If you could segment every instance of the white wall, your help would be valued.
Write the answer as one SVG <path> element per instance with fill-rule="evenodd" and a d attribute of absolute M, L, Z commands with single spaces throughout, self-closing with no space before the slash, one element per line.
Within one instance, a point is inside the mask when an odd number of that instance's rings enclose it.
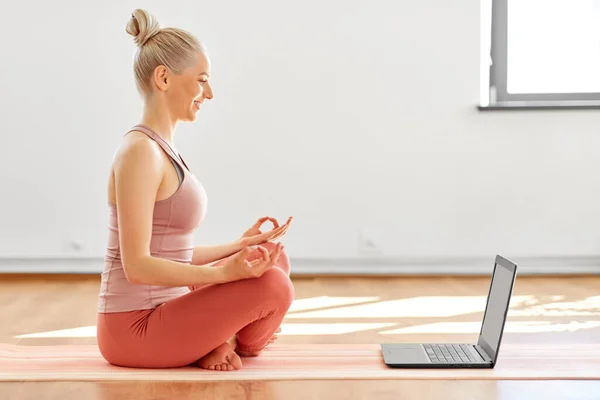
<path fill-rule="evenodd" d="M 360 259 L 359 232 L 371 238 L 383 260 L 409 259 L 416 263 L 445 258 L 492 260 L 497 252 L 517 260 L 544 257 L 568 260 L 558 266 L 563 272 L 573 265 L 569 258 L 586 258 L 594 267 L 600 250 L 599 222 L 600 112 L 592 111 L 477 112 L 480 88 L 480 8 L 478 0 L 399 2 L 318 1 L 286 2 L 272 0 L 215 2 L 163 1 L 41 2 L 12 2 L 5 11 L 0 33 L 4 39 L 0 59 L 2 74 L 0 131 L 4 140 L 0 168 L 3 190 L 0 208 L 0 256 L 11 259 L 5 270 L 22 258 L 73 257 L 102 258 L 107 234 L 106 184 L 112 156 L 126 130 L 139 121 L 141 108 L 132 77 L 133 41 L 123 30 L 133 8 L 142 7 L 154 13 L 163 25 L 187 28 L 207 44 L 212 63 L 215 99 L 202 109 L 198 122 L 179 126 L 175 143 L 209 193 L 208 217 L 197 234 L 198 243 L 217 243 L 235 239 L 261 215 L 270 214 L 283 219 L 292 214 L 296 219 L 284 242 L 293 259 Z M 71 241 L 80 241 L 81 249 L 72 248 Z"/>

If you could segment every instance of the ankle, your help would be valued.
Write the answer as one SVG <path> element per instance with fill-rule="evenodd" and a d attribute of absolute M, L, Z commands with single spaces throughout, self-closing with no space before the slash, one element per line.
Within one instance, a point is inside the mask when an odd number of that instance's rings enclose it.
<path fill-rule="evenodd" d="M 247 357 L 254 357 L 259 356 L 263 349 L 242 349 L 238 346 L 236 346 L 234 351 L 240 356 Z"/>
<path fill-rule="evenodd" d="M 238 336 L 234 335 L 229 339 L 228 338 L 227 342 L 231 347 L 232 349 L 236 349 L 237 345 L 237 337 Z"/>

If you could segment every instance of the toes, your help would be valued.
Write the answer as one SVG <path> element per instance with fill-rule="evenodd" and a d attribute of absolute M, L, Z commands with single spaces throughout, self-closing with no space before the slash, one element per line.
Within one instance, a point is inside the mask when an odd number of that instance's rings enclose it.
<path fill-rule="evenodd" d="M 214 365 L 210 365 L 203 368 L 208 369 L 214 371 L 231 371 L 237 368 L 230 364 L 216 364 Z"/>
<path fill-rule="evenodd" d="M 233 350 L 229 344 L 221 346 L 199 360 L 196 365 L 202 368 L 214 371 L 227 371 L 238 370 L 242 368 L 242 361 L 239 355 Z"/>
<path fill-rule="evenodd" d="M 242 368 L 243 365 L 240 357 L 237 353 L 233 352 L 229 357 L 230 357 L 230 364 L 232 367 L 232 369 L 238 370 Z"/>

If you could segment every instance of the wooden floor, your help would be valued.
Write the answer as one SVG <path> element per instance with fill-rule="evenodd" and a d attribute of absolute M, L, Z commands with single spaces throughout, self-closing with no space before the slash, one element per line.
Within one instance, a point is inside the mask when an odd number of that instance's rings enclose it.
<path fill-rule="evenodd" d="M 371 343 L 425 341 L 452 342 L 474 342 L 477 338 L 490 278 L 472 277 L 316 277 L 293 279 L 296 290 L 296 299 L 284 323 L 279 343 Z M 160 382 L 96 382 L 0 383 L 0 399 L 199 399 L 301 399 L 334 398 L 355 399 L 378 398 L 409 399 L 524 399 L 541 398 L 600 399 L 600 382 L 536 381 L 337 381 L 321 380 L 317 381 L 221 382 Z M 96 340 L 92 333 L 95 322 L 99 278 L 95 276 L 46 276 L 0 275 L 0 342 L 27 345 L 52 344 L 95 344 Z M 534 277 L 520 276 L 515 287 L 503 343 L 600 343 L 600 280 L 596 276 L 573 277 Z"/>

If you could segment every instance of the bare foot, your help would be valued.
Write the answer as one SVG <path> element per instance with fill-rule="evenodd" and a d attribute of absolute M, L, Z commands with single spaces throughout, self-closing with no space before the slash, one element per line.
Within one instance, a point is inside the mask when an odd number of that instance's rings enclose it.
<path fill-rule="evenodd" d="M 227 371 L 238 370 L 242 368 L 242 362 L 240 357 L 233 349 L 229 343 L 224 343 L 206 355 L 197 361 L 197 365 L 202 368 L 210 370 Z"/>
<path fill-rule="evenodd" d="M 253 357 L 258 356 L 261 352 L 262 350 L 251 352 L 243 351 L 238 348 L 236 348 L 235 352 L 239 355 L 245 357 Z M 275 342 L 275 341 L 278 337 L 277 333 L 281 333 L 281 327 L 279 327 L 275 334 L 272 335 L 267 344 L 265 347 Z"/>
<path fill-rule="evenodd" d="M 275 342 L 275 341 L 278 337 L 277 333 L 279 333 L 281 332 L 281 328 L 280 326 L 274 335 L 270 338 L 267 344 L 267 346 Z"/>
<path fill-rule="evenodd" d="M 238 348 L 237 347 L 235 351 L 239 356 L 246 357 L 255 357 L 259 355 L 262 351 L 263 350 L 255 351 L 251 351 L 253 352 L 247 351 L 243 351 Z"/>

